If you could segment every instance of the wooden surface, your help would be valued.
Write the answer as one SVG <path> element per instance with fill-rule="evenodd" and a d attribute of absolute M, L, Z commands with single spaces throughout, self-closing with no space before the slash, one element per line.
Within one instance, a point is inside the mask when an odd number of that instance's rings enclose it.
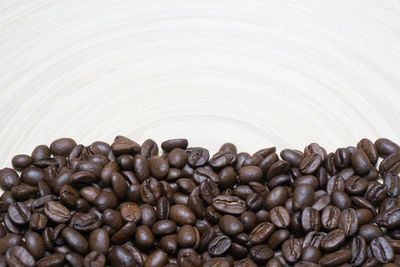
<path fill-rule="evenodd" d="M 279 0 L 253 1 L 44 1 L 3 1 L 0 5 L 0 166 L 10 166 L 11 156 L 18 153 L 30 153 L 37 144 L 48 144 L 55 138 L 68 136 L 86 145 L 96 140 L 111 141 L 119 133 L 140 142 L 152 138 L 159 141 L 175 137 L 188 137 L 192 146 L 202 145 L 214 152 L 225 141 L 234 142 L 241 151 L 253 152 L 260 148 L 276 145 L 279 149 L 290 147 L 301 149 L 310 142 L 317 141 L 328 149 L 354 144 L 363 137 L 375 139 L 381 135 L 399 141 L 400 107 L 400 1 L 394 0 L 285 1 Z"/>

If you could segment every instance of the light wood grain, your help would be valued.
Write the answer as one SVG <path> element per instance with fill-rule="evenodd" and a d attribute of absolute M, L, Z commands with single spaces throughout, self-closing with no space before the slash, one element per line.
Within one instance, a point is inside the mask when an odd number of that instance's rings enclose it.
<path fill-rule="evenodd" d="M 315 140 L 329 149 L 354 144 L 364 136 L 373 139 L 383 136 L 399 141 L 400 107 L 400 2 L 395 0 L 284 1 L 280 0 L 258 1 L 45 1 L 3 1 L 0 5 L 0 145 L 0 166 L 9 166 L 12 155 L 19 153 L 30 153 L 35 146 L 63 136 L 73 137 L 78 143 L 88 144 L 98 139 L 110 142 L 116 134 L 126 135 L 139 142 L 151 137 L 158 141 L 174 137 L 188 137 L 191 146 L 202 145 L 214 152 L 225 141 L 235 142 L 240 150 L 252 152 L 260 148 L 275 145 L 280 149 L 287 147 L 301 148 Z"/>

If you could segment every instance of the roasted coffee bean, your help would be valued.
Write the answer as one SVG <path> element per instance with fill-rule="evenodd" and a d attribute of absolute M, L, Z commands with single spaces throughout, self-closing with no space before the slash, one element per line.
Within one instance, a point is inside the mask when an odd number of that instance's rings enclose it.
<path fill-rule="evenodd" d="M 397 197 L 400 193 L 400 177 L 396 174 L 388 173 L 384 178 L 384 183 L 388 189 L 388 196 L 395 197 Z"/>
<path fill-rule="evenodd" d="M 267 209 L 272 209 L 273 207 L 280 206 L 284 205 L 288 198 L 288 192 L 286 187 L 281 186 L 277 186 L 269 193 L 267 194 L 266 198 L 265 205 Z"/>
<path fill-rule="evenodd" d="M 12 164 L 13 168 L 19 171 L 20 171 L 28 167 L 33 164 L 33 160 L 29 155 L 23 154 L 17 154 L 19 155 L 15 155 L 12 159 Z M 7 169 L 11 170 L 9 168 L 5 168 L 3 169 Z M 5 190 L 10 190 L 10 188 L 9 188 Z"/>
<path fill-rule="evenodd" d="M 290 224 L 291 219 L 290 214 L 286 208 L 281 206 L 279 206 L 270 210 L 270 219 L 271 221 L 276 227 L 281 228 L 287 228 Z"/>
<path fill-rule="evenodd" d="M 70 211 L 63 205 L 58 202 L 54 201 L 50 201 L 46 203 L 45 204 L 44 211 L 47 217 L 54 222 L 59 223 L 64 223 L 70 220 L 71 216 Z"/>
<path fill-rule="evenodd" d="M 137 223 L 141 221 L 142 217 L 142 213 L 140 208 L 138 204 L 131 202 L 122 202 L 124 203 L 120 204 L 119 208 L 122 219 L 126 222 L 132 222 Z"/>
<path fill-rule="evenodd" d="M 146 139 L 148 140 L 144 141 L 140 149 L 140 154 L 146 158 L 148 159 L 149 158 L 153 156 L 157 156 L 158 154 L 158 146 L 156 142 L 151 139 Z"/>
<path fill-rule="evenodd" d="M 284 257 L 288 262 L 293 264 L 294 263 L 298 261 L 300 259 L 301 255 L 302 248 L 301 247 L 301 241 L 300 239 L 293 238 L 286 240 L 282 245 L 282 252 Z"/>
<path fill-rule="evenodd" d="M 11 204 L 8 208 L 8 215 L 12 223 L 19 225 L 23 225 L 27 223 L 30 219 L 31 215 L 31 211 L 29 209 L 24 203 L 20 202 L 18 202 Z"/>
<path fill-rule="evenodd" d="M 274 225 L 270 223 L 265 222 L 257 225 L 254 228 L 250 233 L 249 235 L 250 239 L 253 244 L 260 244 L 267 240 L 272 234 L 273 233 L 275 229 Z"/>
<path fill-rule="evenodd" d="M 363 237 L 367 243 L 369 243 L 374 239 L 383 236 L 383 232 L 382 232 L 381 228 L 376 225 L 372 224 L 364 224 L 366 225 L 362 225 L 359 230 L 359 235 Z"/>
<path fill-rule="evenodd" d="M 367 155 L 369 159 L 372 164 L 376 164 L 376 163 L 378 159 L 378 151 L 374 144 L 368 139 L 363 138 L 360 142 L 357 143 L 357 148 L 363 150 Z"/>
<path fill-rule="evenodd" d="M 108 253 L 107 255 L 108 261 L 113 267 L 122 266 L 135 266 L 135 261 L 133 257 L 127 249 L 121 246 L 114 246 Z"/>
<path fill-rule="evenodd" d="M 256 166 L 248 166 L 241 168 L 239 171 L 239 179 L 241 183 L 246 184 L 247 184 L 252 181 L 256 181 L 260 180 L 263 176 L 263 174 L 262 169 Z"/>
<path fill-rule="evenodd" d="M 238 219 L 235 217 L 231 215 L 223 215 L 219 222 L 219 226 L 221 230 L 225 233 L 230 236 L 233 236 L 242 232 L 244 229 L 243 223 Z"/>
<path fill-rule="evenodd" d="M 331 196 L 334 207 L 335 206 L 341 209 L 341 210 L 343 209 L 350 208 L 352 204 L 352 202 L 350 198 L 347 194 L 347 193 L 340 191 L 334 191 Z"/>
<path fill-rule="evenodd" d="M 389 155 L 400 151 L 400 147 L 397 144 L 390 140 L 385 138 L 380 138 L 375 141 L 375 146 L 380 157 L 385 157 Z"/>
<path fill-rule="evenodd" d="M 311 154 L 306 154 L 302 160 L 299 165 L 299 167 L 302 173 L 307 175 L 308 174 L 312 174 L 316 172 L 321 165 L 322 163 L 322 159 L 320 155 L 316 153 L 309 153 Z"/>
<path fill-rule="evenodd" d="M 347 249 L 343 249 L 341 250 L 340 250 L 327 254 L 324 255 L 319 262 L 319 264 L 323 267 L 328 267 L 337 266 L 344 263 L 348 262 L 351 259 L 352 255 L 351 251 Z"/>
<path fill-rule="evenodd" d="M 269 239 L 268 242 L 268 246 L 272 249 L 274 249 L 280 246 L 285 240 L 289 238 L 290 234 L 291 233 L 287 230 L 283 229 L 284 230 L 279 230 L 273 233 Z"/>
<path fill-rule="evenodd" d="M 383 237 L 379 237 L 377 238 L 372 240 L 370 245 L 371 247 L 372 252 L 375 258 L 381 263 L 387 263 L 393 261 L 394 257 L 394 252 L 392 247 L 388 241 Z"/>
<path fill-rule="evenodd" d="M 204 165 L 208 161 L 209 157 L 209 151 L 206 149 L 198 147 L 191 147 L 193 148 L 188 148 L 186 149 L 187 155 L 188 164 L 192 167 L 200 167 Z"/>
<path fill-rule="evenodd" d="M 15 246 L 10 248 L 9 248 L 6 253 L 6 261 L 8 265 L 8 266 L 15 267 L 19 266 L 28 267 L 34 267 L 35 265 L 35 260 L 34 258 L 24 247 L 20 246 Z"/>
<path fill-rule="evenodd" d="M 360 266 L 365 260 L 367 256 L 367 245 L 365 239 L 361 236 L 355 236 L 357 237 L 353 237 L 350 243 L 350 249 L 352 253 L 351 261 L 350 261 L 353 265 L 358 266 Z"/>
<path fill-rule="evenodd" d="M 294 211 L 305 209 L 303 208 L 308 207 L 312 206 L 314 195 L 314 190 L 311 185 L 306 184 L 302 184 L 297 186 L 294 190 L 293 195 L 293 210 L 296 210 Z"/>
<path fill-rule="evenodd" d="M 304 238 L 304 240 L 302 244 L 302 248 L 309 246 L 320 247 L 321 244 L 323 240 L 327 234 L 323 232 L 319 232 L 314 231 L 307 233 L 307 234 Z"/>
<path fill-rule="evenodd" d="M 177 224 L 182 225 L 187 224 L 194 225 L 196 221 L 196 217 L 194 213 L 187 207 L 183 205 L 180 204 L 171 206 L 170 211 L 170 219 L 177 223 Z"/>
<path fill-rule="evenodd" d="M 21 178 L 18 176 L 17 172 L 12 169 L 9 168 L 5 168 L 0 170 L 0 188 L 5 191 L 8 191 L 12 189 L 12 187 L 17 185 L 21 184 Z"/>
<path fill-rule="evenodd" d="M 344 242 L 346 238 L 346 235 L 343 230 L 339 229 L 335 229 L 325 235 L 321 242 L 321 248 L 326 251 L 333 251 L 340 247 Z"/>
<path fill-rule="evenodd" d="M 344 191 L 345 189 L 345 180 L 340 176 L 334 175 L 336 176 L 333 176 L 328 180 L 326 188 L 327 193 L 330 195 L 335 191 Z"/>
<path fill-rule="evenodd" d="M 50 150 L 53 155 L 59 155 L 68 156 L 72 150 L 77 144 L 76 143 L 73 139 L 69 138 L 60 138 L 58 139 L 53 141 L 50 146 Z"/>
<path fill-rule="evenodd" d="M 86 238 L 81 234 L 77 231 L 72 228 L 68 227 L 67 227 L 63 229 L 62 234 L 63 237 L 68 246 L 74 250 L 78 253 L 82 255 L 87 253 L 89 246 Z"/>
<path fill-rule="evenodd" d="M 112 151 L 115 155 L 130 154 L 138 153 L 140 150 L 140 145 L 126 137 L 122 136 L 118 136 L 116 137 L 115 137 L 114 141 L 111 146 L 111 149 Z"/>
<path fill-rule="evenodd" d="M 251 248 L 249 252 L 250 252 L 250 258 L 255 262 L 259 264 L 265 264 L 269 259 L 273 257 L 273 251 L 266 245 L 256 245 Z"/>
<path fill-rule="evenodd" d="M 287 173 L 287 172 L 290 168 L 290 164 L 288 162 L 280 160 L 279 160 L 274 163 L 269 168 L 266 175 L 267 180 L 269 180 L 274 177 L 280 174 Z M 262 168 L 262 162 L 260 165 L 260 168 Z"/>
<path fill-rule="evenodd" d="M 223 195 L 218 195 L 213 199 L 212 204 L 215 209 L 220 212 L 225 213 L 237 215 L 240 214 L 245 211 L 245 202 L 239 198 L 235 196 Z"/>
<path fill-rule="evenodd" d="M 5 236 L 1 238 L 0 239 L 0 254 L 3 255 L 5 254 L 8 249 L 12 247 L 21 245 L 22 243 L 22 237 L 19 235 L 11 233 L 10 233 Z"/>
<path fill-rule="evenodd" d="M 90 251 L 97 251 L 103 254 L 107 253 L 110 246 L 110 240 L 109 235 L 106 230 L 105 230 L 101 228 L 97 228 L 99 229 L 94 229 L 90 234 L 88 239 L 88 243 Z"/>
<path fill-rule="evenodd" d="M 128 222 L 119 229 L 115 234 L 111 236 L 111 242 L 114 244 L 122 244 L 132 239 L 133 236 L 136 230 L 136 225 L 132 222 Z"/>
<path fill-rule="evenodd" d="M 208 251 L 210 254 L 210 255 L 218 257 L 223 255 L 228 252 L 230 248 L 232 243 L 228 236 L 222 235 L 221 235 L 216 237 L 209 243 L 208 247 Z"/>
<path fill-rule="evenodd" d="M 320 216 L 318 211 L 310 207 L 306 207 L 302 212 L 301 219 L 302 226 L 304 230 L 304 231 L 308 232 L 313 231 L 319 231 L 321 227 L 321 221 Z"/>
<path fill-rule="evenodd" d="M 342 211 L 341 212 L 339 217 L 338 226 L 339 229 L 343 230 L 346 235 L 350 235 L 351 236 L 356 234 L 358 230 L 359 226 L 357 214 L 355 210 L 351 208 L 349 208 Z"/>
<path fill-rule="evenodd" d="M 154 244 L 155 239 L 153 234 L 151 230 L 148 226 L 144 225 L 141 225 L 137 227 L 135 233 L 135 243 L 140 247 L 144 249 L 148 249 L 151 248 Z"/>
<path fill-rule="evenodd" d="M 345 191 L 352 195 L 361 195 L 364 193 L 368 186 L 368 181 L 365 179 L 358 176 L 353 176 L 346 181 L 345 187 Z"/>
<path fill-rule="evenodd" d="M 372 165 L 369 159 L 367 154 L 363 151 L 365 150 L 357 149 L 351 154 L 351 162 L 354 169 L 358 175 L 364 175 L 368 173 L 372 167 Z"/>

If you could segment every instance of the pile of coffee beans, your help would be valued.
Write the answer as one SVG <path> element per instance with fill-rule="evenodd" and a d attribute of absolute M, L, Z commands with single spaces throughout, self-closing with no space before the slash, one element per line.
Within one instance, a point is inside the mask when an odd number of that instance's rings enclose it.
<path fill-rule="evenodd" d="M 117 136 L 111 145 L 100 141 L 84 146 L 69 138 L 57 139 L 49 145 L 38 145 L 30 155 L 20 154 L 12 158 L 12 168 L 0 169 L 0 186 L 4 191 L 0 198 L 0 266 L 25 267 L 37 267 L 168 266 L 265 266 L 269 267 L 290 266 L 342 266 L 385 267 L 400 266 L 400 147 L 392 141 L 382 138 L 372 142 L 365 138 L 356 145 L 340 148 L 330 154 L 316 142 L 309 145 L 303 150 L 285 149 L 278 154 L 275 147 L 261 149 L 253 154 L 238 151 L 234 144 L 226 143 L 213 156 L 203 147 L 188 147 L 187 139 L 175 139 L 162 142 L 161 148 L 150 138 L 141 145 L 126 137 Z"/>

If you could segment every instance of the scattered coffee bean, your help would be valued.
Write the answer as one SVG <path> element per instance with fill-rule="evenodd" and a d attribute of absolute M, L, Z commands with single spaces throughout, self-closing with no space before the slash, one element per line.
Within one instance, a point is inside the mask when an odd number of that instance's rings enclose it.
<path fill-rule="evenodd" d="M 203 147 L 188 147 L 188 139 L 171 139 L 161 143 L 162 155 L 156 142 L 148 138 L 142 145 L 124 136 L 117 136 L 111 145 L 97 141 L 86 147 L 69 138 L 60 138 L 47 145 L 38 145 L 31 154 L 20 154 L 12 157 L 12 168 L 0 169 L 0 188 L 5 191 L 0 198 L 0 266 L 87 266 L 91 267 L 114 266 L 293 266 L 364 266 L 399 266 L 400 260 L 400 146 L 382 137 L 374 142 L 364 138 L 354 146 L 339 148 L 330 154 L 316 142 L 309 145 L 303 150 L 283 149 L 279 157 L 275 147 L 262 149 L 253 154 L 238 151 L 233 143 L 225 143 L 213 156 Z"/>

